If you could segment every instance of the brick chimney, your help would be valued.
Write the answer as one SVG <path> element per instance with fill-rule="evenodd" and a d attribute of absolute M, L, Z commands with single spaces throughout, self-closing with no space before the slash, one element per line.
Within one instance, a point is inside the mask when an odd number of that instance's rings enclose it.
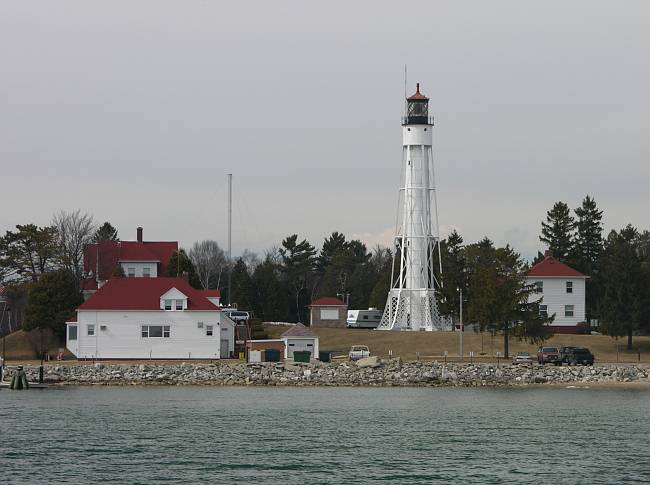
<path fill-rule="evenodd" d="M 137 241 L 139 242 L 143 242 L 143 228 L 141 227 L 137 227 Z"/>
<path fill-rule="evenodd" d="M 552 256 L 552 251 L 549 249 L 547 249 L 544 254 L 545 258 L 553 257 Z"/>

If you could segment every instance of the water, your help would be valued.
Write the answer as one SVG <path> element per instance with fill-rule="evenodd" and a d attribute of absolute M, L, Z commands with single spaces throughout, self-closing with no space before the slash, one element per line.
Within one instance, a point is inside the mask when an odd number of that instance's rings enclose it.
<path fill-rule="evenodd" d="M 394 388 L 390 389 L 336 388 L 82 387 L 21 392 L 0 390 L 0 481 L 13 484 L 52 483 L 213 483 L 218 484 L 241 483 L 405 483 L 634 483 L 650 481 L 650 389 L 573 389 L 551 388 L 515 389 Z"/>

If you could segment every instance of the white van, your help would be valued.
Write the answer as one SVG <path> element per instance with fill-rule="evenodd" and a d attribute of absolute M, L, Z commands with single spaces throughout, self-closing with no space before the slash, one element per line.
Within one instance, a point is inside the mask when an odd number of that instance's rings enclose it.
<path fill-rule="evenodd" d="M 231 309 L 224 309 L 223 312 L 232 320 L 236 323 L 241 322 L 243 322 L 249 320 L 250 316 L 248 312 Z"/>
<path fill-rule="evenodd" d="M 383 312 L 375 308 L 370 308 L 367 310 L 349 310 L 347 317 L 347 328 L 377 328 L 381 320 Z"/>

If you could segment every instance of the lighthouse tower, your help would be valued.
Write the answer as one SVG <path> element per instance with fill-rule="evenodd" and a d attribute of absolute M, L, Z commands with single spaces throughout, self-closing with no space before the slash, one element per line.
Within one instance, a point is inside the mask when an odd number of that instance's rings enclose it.
<path fill-rule="evenodd" d="M 406 100 L 406 115 L 402 118 L 403 132 L 402 184 L 400 189 L 391 285 L 383 315 L 378 330 L 416 330 L 435 331 L 444 329 L 437 305 L 437 299 L 440 283 L 438 279 L 441 275 L 438 222 L 432 151 L 432 137 L 433 119 L 428 110 L 429 99 L 421 93 L 418 83 L 416 93 Z M 435 218 L 432 225 L 432 214 Z"/>

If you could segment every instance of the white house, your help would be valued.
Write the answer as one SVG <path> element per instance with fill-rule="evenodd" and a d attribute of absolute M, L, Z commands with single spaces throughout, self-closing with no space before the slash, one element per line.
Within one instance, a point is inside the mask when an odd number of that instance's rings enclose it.
<path fill-rule="evenodd" d="M 310 351 L 312 359 L 319 359 L 319 337 L 315 334 L 307 327 L 300 323 L 298 323 L 283 333 L 280 338 L 284 343 L 285 358 L 293 358 L 293 353 L 296 351 Z"/>
<path fill-rule="evenodd" d="M 548 255 L 545 259 L 533 266 L 527 273 L 527 284 L 534 284 L 537 292 L 530 297 L 531 301 L 538 300 L 541 295 L 543 299 L 540 306 L 540 313 L 556 316 L 551 326 L 555 333 L 573 334 L 577 333 L 578 324 L 585 322 L 585 314 L 586 282 L 587 276 Z"/>
<path fill-rule="evenodd" d="M 213 291 L 206 292 L 192 288 L 184 278 L 116 278 L 110 279 L 86 301 L 78 307 L 76 320 L 67 322 L 67 347 L 78 359 L 216 359 L 229 357 L 234 351 L 234 322 L 223 313 L 218 305 L 218 294 Z"/>

